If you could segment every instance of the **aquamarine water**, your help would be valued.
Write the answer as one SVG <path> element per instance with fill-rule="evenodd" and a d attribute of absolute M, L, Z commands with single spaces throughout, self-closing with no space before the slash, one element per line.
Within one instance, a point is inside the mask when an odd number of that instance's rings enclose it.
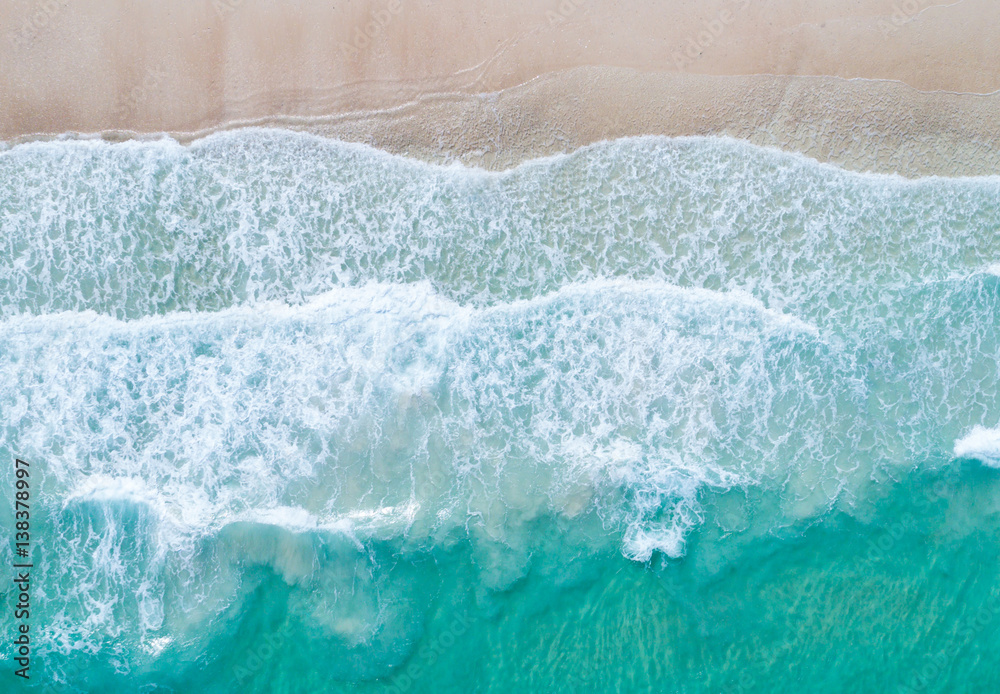
<path fill-rule="evenodd" d="M 719 138 L 640 138 L 604 143 L 500 173 L 424 164 L 353 145 L 283 131 L 246 130 L 193 143 L 61 141 L 19 145 L 0 152 L 0 452 L 4 567 L 12 564 L 14 457 L 33 464 L 34 654 L 30 686 L 12 676 L 13 587 L 4 582 L 2 691 L 274 693 L 367 692 L 990 692 L 1000 681 L 1000 177 L 916 180 L 848 172 L 795 155 Z"/>

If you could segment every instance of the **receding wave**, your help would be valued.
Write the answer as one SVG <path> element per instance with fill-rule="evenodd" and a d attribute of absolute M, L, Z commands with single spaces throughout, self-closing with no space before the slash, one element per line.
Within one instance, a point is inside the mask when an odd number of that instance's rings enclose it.
<path fill-rule="evenodd" d="M 279 131 L 251 130 L 216 135 L 185 148 L 171 141 L 118 144 L 83 141 L 27 144 L 0 153 L 0 230 L 8 249 L 0 258 L 0 315 L 89 309 L 124 318 L 181 310 L 202 311 L 272 300 L 299 302 L 339 286 L 427 281 L 448 298 L 478 306 L 547 294 L 566 284 L 604 277 L 657 280 L 681 286 L 746 290 L 770 306 L 806 317 L 843 319 L 857 300 L 872 300 L 875 286 L 900 285 L 978 271 L 999 256 L 1000 178 L 919 180 L 850 173 L 800 157 L 719 138 L 638 138 L 598 144 L 569 155 L 539 160 L 502 173 L 422 164 L 360 146 Z"/>

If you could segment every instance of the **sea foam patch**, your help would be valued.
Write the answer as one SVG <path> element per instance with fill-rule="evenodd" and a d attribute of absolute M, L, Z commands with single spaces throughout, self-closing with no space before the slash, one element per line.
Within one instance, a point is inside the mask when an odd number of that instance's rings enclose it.
<path fill-rule="evenodd" d="M 955 442 L 953 454 L 960 458 L 968 458 L 978 460 L 987 466 L 1000 468 L 1000 428 L 988 428 L 976 425 L 968 434 Z"/>

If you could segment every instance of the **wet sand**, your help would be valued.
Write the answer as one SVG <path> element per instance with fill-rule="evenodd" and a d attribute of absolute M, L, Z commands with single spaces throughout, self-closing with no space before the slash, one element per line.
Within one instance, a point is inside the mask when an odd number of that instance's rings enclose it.
<path fill-rule="evenodd" d="M 226 127 L 269 125 L 308 130 L 437 161 L 459 160 L 492 168 L 618 136 L 723 134 L 797 151 L 851 168 L 915 175 L 1000 173 L 1000 60 L 1000 4 L 990 0 L 829 0 L 701 0 L 648 3 L 600 0 L 445 2 L 382 0 L 283 3 L 276 0 L 200 0 L 142 5 L 124 0 L 12 0 L 0 6 L 0 24 L 7 32 L 0 53 L 0 139 L 12 142 L 71 133 L 116 138 L 169 134 L 184 141 Z"/>

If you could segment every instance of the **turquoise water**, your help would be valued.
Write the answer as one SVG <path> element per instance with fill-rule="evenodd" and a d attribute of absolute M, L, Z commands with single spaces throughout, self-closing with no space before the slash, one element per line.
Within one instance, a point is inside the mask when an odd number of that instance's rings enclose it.
<path fill-rule="evenodd" d="M 629 138 L 530 163 L 503 173 L 426 165 L 358 146 L 278 131 L 252 130 L 214 136 L 185 148 L 170 141 L 117 144 L 71 141 L 18 145 L 0 153 L 0 447 L 4 564 L 13 564 L 13 457 L 32 462 L 34 653 L 30 686 L 13 677 L 11 638 L 4 638 L 4 686 L 29 691 L 102 692 L 984 692 L 1000 686 L 1000 178 L 917 180 L 850 173 L 800 157 L 725 139 Z M 3 634 L 13 634 L 15 591 L 4 583 Z"/>

